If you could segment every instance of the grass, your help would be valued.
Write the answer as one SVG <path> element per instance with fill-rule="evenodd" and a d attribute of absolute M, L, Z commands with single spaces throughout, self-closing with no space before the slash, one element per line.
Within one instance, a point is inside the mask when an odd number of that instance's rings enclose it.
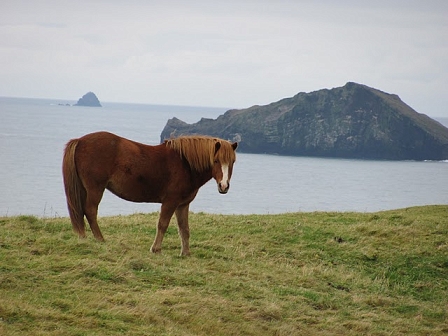
<path fill-rule="evenodd" d="M 74 235 L 68 218 L 37 218 L 32 216 L 0 217 L 0 335 L 328 335 L 448 335 L 448 206 L 427 206 L 374 213 L 296 213 L 277 215 L 216 215 L 200 213 L 191 214 L 191 257 L 179 257 L 180 245 L 175 222 L 171 223 L 162 247 L 162 255 L 153 255 L 149 251 L 155 232 L 158 213 L 101 218 L 99 223 L 107 242 L 97 243 L 90 233 L 87 239 L 79 239 Z"/>

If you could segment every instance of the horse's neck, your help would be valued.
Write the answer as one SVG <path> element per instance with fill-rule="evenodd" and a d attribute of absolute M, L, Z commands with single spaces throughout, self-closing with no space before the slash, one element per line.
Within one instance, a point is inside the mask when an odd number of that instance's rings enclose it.
<path fill-rule="evenodd" d="M 212 173 L 210 168 L 209 170 L 202 172 L 192 172 L 192 181 L 195 186 L 195 187 L 199 188 L 212 179 Z"/>

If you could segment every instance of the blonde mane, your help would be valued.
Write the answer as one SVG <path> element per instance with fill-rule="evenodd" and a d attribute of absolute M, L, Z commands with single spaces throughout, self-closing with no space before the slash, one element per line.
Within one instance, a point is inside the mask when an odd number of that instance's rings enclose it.
<path fill-rule="evenodd" d="M 217 141 L 221 145 L 217 153 L 221 163 L 229 163 L 235 161 L 236 156 L 233 148 L 230 142 L 222 139 L 206 136 L 183 136 L 175 139 L 164 140 L 166 145 L 179 153 L 189 164 L 192 169 L 201 172 L 211 168 L 214 164 L 215 148 Z"/>

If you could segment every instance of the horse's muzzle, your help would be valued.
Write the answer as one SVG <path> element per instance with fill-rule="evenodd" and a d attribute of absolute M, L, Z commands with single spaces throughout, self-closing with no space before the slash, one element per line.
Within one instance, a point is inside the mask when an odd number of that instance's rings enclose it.
<path fill-rule="evenodd" d="M 218 184 L 218 190 L 220 194 L 226 194 L 228 191 L 230 187 L 230 184 L 228 183 L 225 184 L 221 182 L 219 183 Z"/>

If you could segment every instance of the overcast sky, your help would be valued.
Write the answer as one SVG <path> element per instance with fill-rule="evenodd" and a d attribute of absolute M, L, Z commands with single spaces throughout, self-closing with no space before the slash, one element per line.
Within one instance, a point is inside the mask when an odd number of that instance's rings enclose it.
<path fill-rule="evenodd" d="M 50 98 L 76 100 L 89 91 L 93 91 L 102 102 L 119 102 L 240 108 L 267 104 L 298 93 L 343 86 L 349 80 L 399 95 L 402 100 L 419 112 L 432 116 L 448 116 L 448 1 L 442 0 L 374 0 L 327 0 L 317 1 L 285 0 L 257 1 L 235 0 L 220 1 L 82 0 L 33 1 L 5 0 L 0 3 L 0 96 Z"/>

